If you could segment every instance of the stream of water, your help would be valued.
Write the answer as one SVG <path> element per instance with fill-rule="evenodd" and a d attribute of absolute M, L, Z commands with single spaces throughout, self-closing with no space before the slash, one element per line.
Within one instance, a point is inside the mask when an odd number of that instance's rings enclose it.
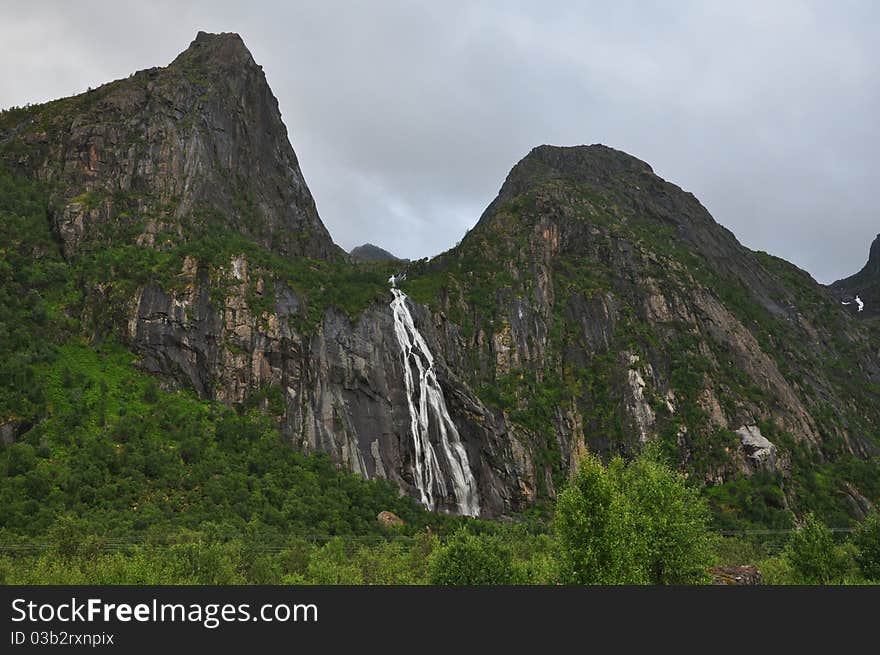
<path fill-rule="evenodd" d="M 449 482 L 459 513 L 476 517 L 479 513 L 479 500 L 475 480 L 471 471 L 467 454 L 457 429 L 448 411 L 442 389 L 438 383 L 434 368 L 434 359 L 425 340 L 416 328 L 407 304 L 407 296 L 397 288 L 392 288 L 393 299 L 391 305 L 394 321 L 395 334 L 403 356 L 405 386 L 415 453 L 414 480 L 423 504 L 430 510 L 436 509 L 438 501 L 447 498 Z M 430 439 L 429 428 L 434 425 L 439 437 L 439 449 L 449 476 L 448 481 L 438 455 Z"/>

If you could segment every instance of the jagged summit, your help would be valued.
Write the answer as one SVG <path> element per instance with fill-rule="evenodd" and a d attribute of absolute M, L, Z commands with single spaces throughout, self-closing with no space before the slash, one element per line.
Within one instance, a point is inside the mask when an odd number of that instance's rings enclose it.
<path fill-rule="evenodd" d="M 652 442 L 696 484 L 714 487 L 720 525 L 784 525 L 788 513 L 809 511 L 817 478 L 838 511 L 863 516 L 880 489 L 871 459 L 880 453 L 880 364 L 873 322 L 853 320 L 844 306 L 806 273 L 777 258 L 745 248 L 689 193 L 657 176 L 645 162 L 607 146 L 536 147 L 512 168 L 499 194 L 464 240 L 441 256 L 408 264 L 380 266 L 358 266 L 334 244 L 320 220 L 265 76 L 238 35 L 201 33 L 171 65 L 147 70 L 72 98 L 0 113 L 0 193 L 22 213 L 0 221 L 10 261 L 0 307 L 5 327 L 24 325 L 29 343 L 71 343 L 76 360 L 61 348 L 49 374 L 78 384 L 83 339 L 124 344 L 164 388 L 188 387 L 201 397 L 243 410 L 261 409 L 297 449 L 327 453 L 334 463 L 368 478 L 383 478 L 413 496 L 432 488 L 428 504 L 451 511 L 477 513 L 464 490 L 471 488 L 483 517 L 509 515 L 555 495 L 587 452 L 626 457 Z M 134 410 L 125 419 L 90 402 L 75 424 L 104 439 L 106 453 L 137 422 L 148 396 L 133 386 Z M 13 438 L 53 413 L 48 400 L 14 392 L 0 437 Z M 880 242 L 875 242 L 869 262 L 852 287 L 869 312 L 880 306 L 867 283 L 877 279 Z M 1 325 L 0 362 L 26 362 L 13 350 L 27 340 Z M 441 456 L 431 486 L 420 471 L 427 462 L 421 436 Z M 7 377 L 15 383 L 47 379 L 41 359 L 34 369 Z M 414 410 L 415 402 L 434 402 L 433 420 Z M 461 443 L 444 438 L 453 423 Z M 62 382 L 72 398 L 84 390 Z M 26 438 L 36 445 L 43 428 Z M 173 471 L 189 470 L 182 458 Z"/>
<path fill-rule="evenodd" d="M 178 55 L 169 67 L 191 65 L 215 66 L 227 69 L 238 67 L 254 67 L 259 68 L 240 35 L 232 32 L 218 33 L 211 33 L 200 31 L 187 49 Z"/>
<path fill-rule="evenodd" d="M 870 275 L 876 278 L 880 278 L 880 234 L 878 234 L 872 244 L 869 253 L 869 259 L 863 271 L 864 274 Z"/>
<path fill-rule="evenodd" d="M 646 239 L 658 240 L 664 247 L 685 249 L 718 271 L 739 281 L 758 295 L 764 308 L 777 315 L 786 314 L 786 293 L 772 277 L 752 258 L 729 230 L 717 223 L 695 196 L 655 174 L 649 164 L 625 152 L 600 144 L 563 147 L 548 145 L 536 146 L 511 169 L 498 195 L 483 213 L 477 225 L 465 239 L 482 239 L 488 234 L 504 234 L 516 229 L 517 222 L 531 229 L 544 225 L 546 216 L 551 215 L 561 231 L 553 250 L 577 252 L 592 239 L 591 230 L 606 230 L 609 224 L 626 233 L 637 227 Z M 511 207 L 517 219 L 510 221 Z"/>

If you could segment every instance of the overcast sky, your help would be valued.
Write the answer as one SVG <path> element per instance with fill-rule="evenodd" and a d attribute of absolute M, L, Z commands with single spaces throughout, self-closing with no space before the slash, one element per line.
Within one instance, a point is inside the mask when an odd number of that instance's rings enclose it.
<path fill-rule="evenodd" d="M 267 74 L 321 216 L 336 242 L 347 249 L 368 241 L 410 258 L 434 255 L 454 245 L 494 197 L 510 168 L 536 144 L 607 144 L 646 160 L 659 175 L 694 193 L 716 218 L 750 247 L 783 256 L 825 283 L 858 271 L 866 260 L 870 242 L 880 229 L 877 206 L 880 100 L 880 3 L 835 1 L 633 2 L 339 2 L 257 1 L 172 2 L 0 0 L 0 108 L 74 94 L 141 69 L 169 63 L 201 31 L 238 31 Z"/>

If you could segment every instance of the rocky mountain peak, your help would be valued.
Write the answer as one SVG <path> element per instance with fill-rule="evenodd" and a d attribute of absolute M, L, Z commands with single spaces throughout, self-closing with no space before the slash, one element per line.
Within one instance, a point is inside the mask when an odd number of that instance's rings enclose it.
<path fill-rule="evenodd" d="M 196 37 L 187 48 L 171 63 L 170 67 L 200 66 L 206 68 L 218 68 L 227 71 L 238 68 L 259 68 L 241 37 L 236 33 L 208 33 L 200 30 Z"/>
<path fill-rule="evenodd" d="M 495 200 L 487 207 L 476 226 L 461 243 L 468 245 L 489 242 L 504 234 L 510 241 L 525 239 L 533 259 L 549 260 L 561 256 L 582 258 L 600 236 L 609 240 L 624 238 L 654 251 L 684 253 L 691 263 L 696 261 L 750 291 L 765 310 L 776 316 L 789 316 L 791 303 L 788 293 L 751 253 L 740 244 L 732 233 L 717 222 L 694 195 L 655 174 L 651 166 L 634 156 L 601 144 L 562 147 L 543 145 L 534 148 L 512 168 Z"/>
<path fill-rule="evenodd" d="M 535 184 L 552 179 L 562 179 L 601 186 L 606 186 L 612 178 L 621 174 L 653 175 L 653 170 L 648 164 L 626 153 L 601 144 L 571 146 L 565 147 L 544 144 L 534 148 L 514 166 L 501 189 L 500 196 L 508 199 L 520 194 Z"/>
<path fill-rule="evenodd" d="M 68 258 L 89 241 L 118 244 L 134 239 L 138 244 L 157 247 L 187 239 L 202 230 L 235 232 L 281 255 L 333 259 L 345 257 L 322 224 L 294 152 L 275 97 L 264 74 L 238 34 L 200 32 L 188 47 L 168 67 L 147 69 L 78 96 L 35 107 L 0 134 L 0 151 L 19 152 L 14 164 L 38 178 L 53 181 L 52 219 Z"/>
<path fill-rule="evenodd" d="M 645 162 L 627 153 L 602 144 L 567 146 L 545 145 L 535 146 L 520 163 L 536 161 L 563 174 L 584 179 L 602 178 L 608 175 L 625 171 L 653 173 L 651 166 Z"/>
<path fill-rule="evenodd" d="M 869 259 L 865 269 L 869 270 L 874 276 L 880 276 L 880 234 L 878 234 L 871 246 L 869 254 Z"/>

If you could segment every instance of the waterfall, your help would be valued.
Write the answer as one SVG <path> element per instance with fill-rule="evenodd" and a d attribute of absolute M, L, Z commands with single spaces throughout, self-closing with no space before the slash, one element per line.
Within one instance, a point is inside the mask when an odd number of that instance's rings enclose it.
<path fill-rule="evenodd" d="M 435 510 L 438 497 L 443 500 L 448 494 L 447 483 L 436 451 L 429 438 L 429 425 L 434 424 L 440 439 L 440 449 L 448 470 L 453 493 L 459 512 L 464 515 L 477 516 L 479 512 L 479 500 L 475 481 L 469 465 L 467 454 L 457 429 L 448 412 L 444 396 L 435 374 L 433 357 L 425 340 L 416 328 L 406 302 L 407 296 L 397 288 L 392 288 L 393 299 L 391 305 L 394 321 L 395 334 L 403 356 L 404 379 L 415 455 L 414 479 L 424 505 L 431 510 Z"/>

